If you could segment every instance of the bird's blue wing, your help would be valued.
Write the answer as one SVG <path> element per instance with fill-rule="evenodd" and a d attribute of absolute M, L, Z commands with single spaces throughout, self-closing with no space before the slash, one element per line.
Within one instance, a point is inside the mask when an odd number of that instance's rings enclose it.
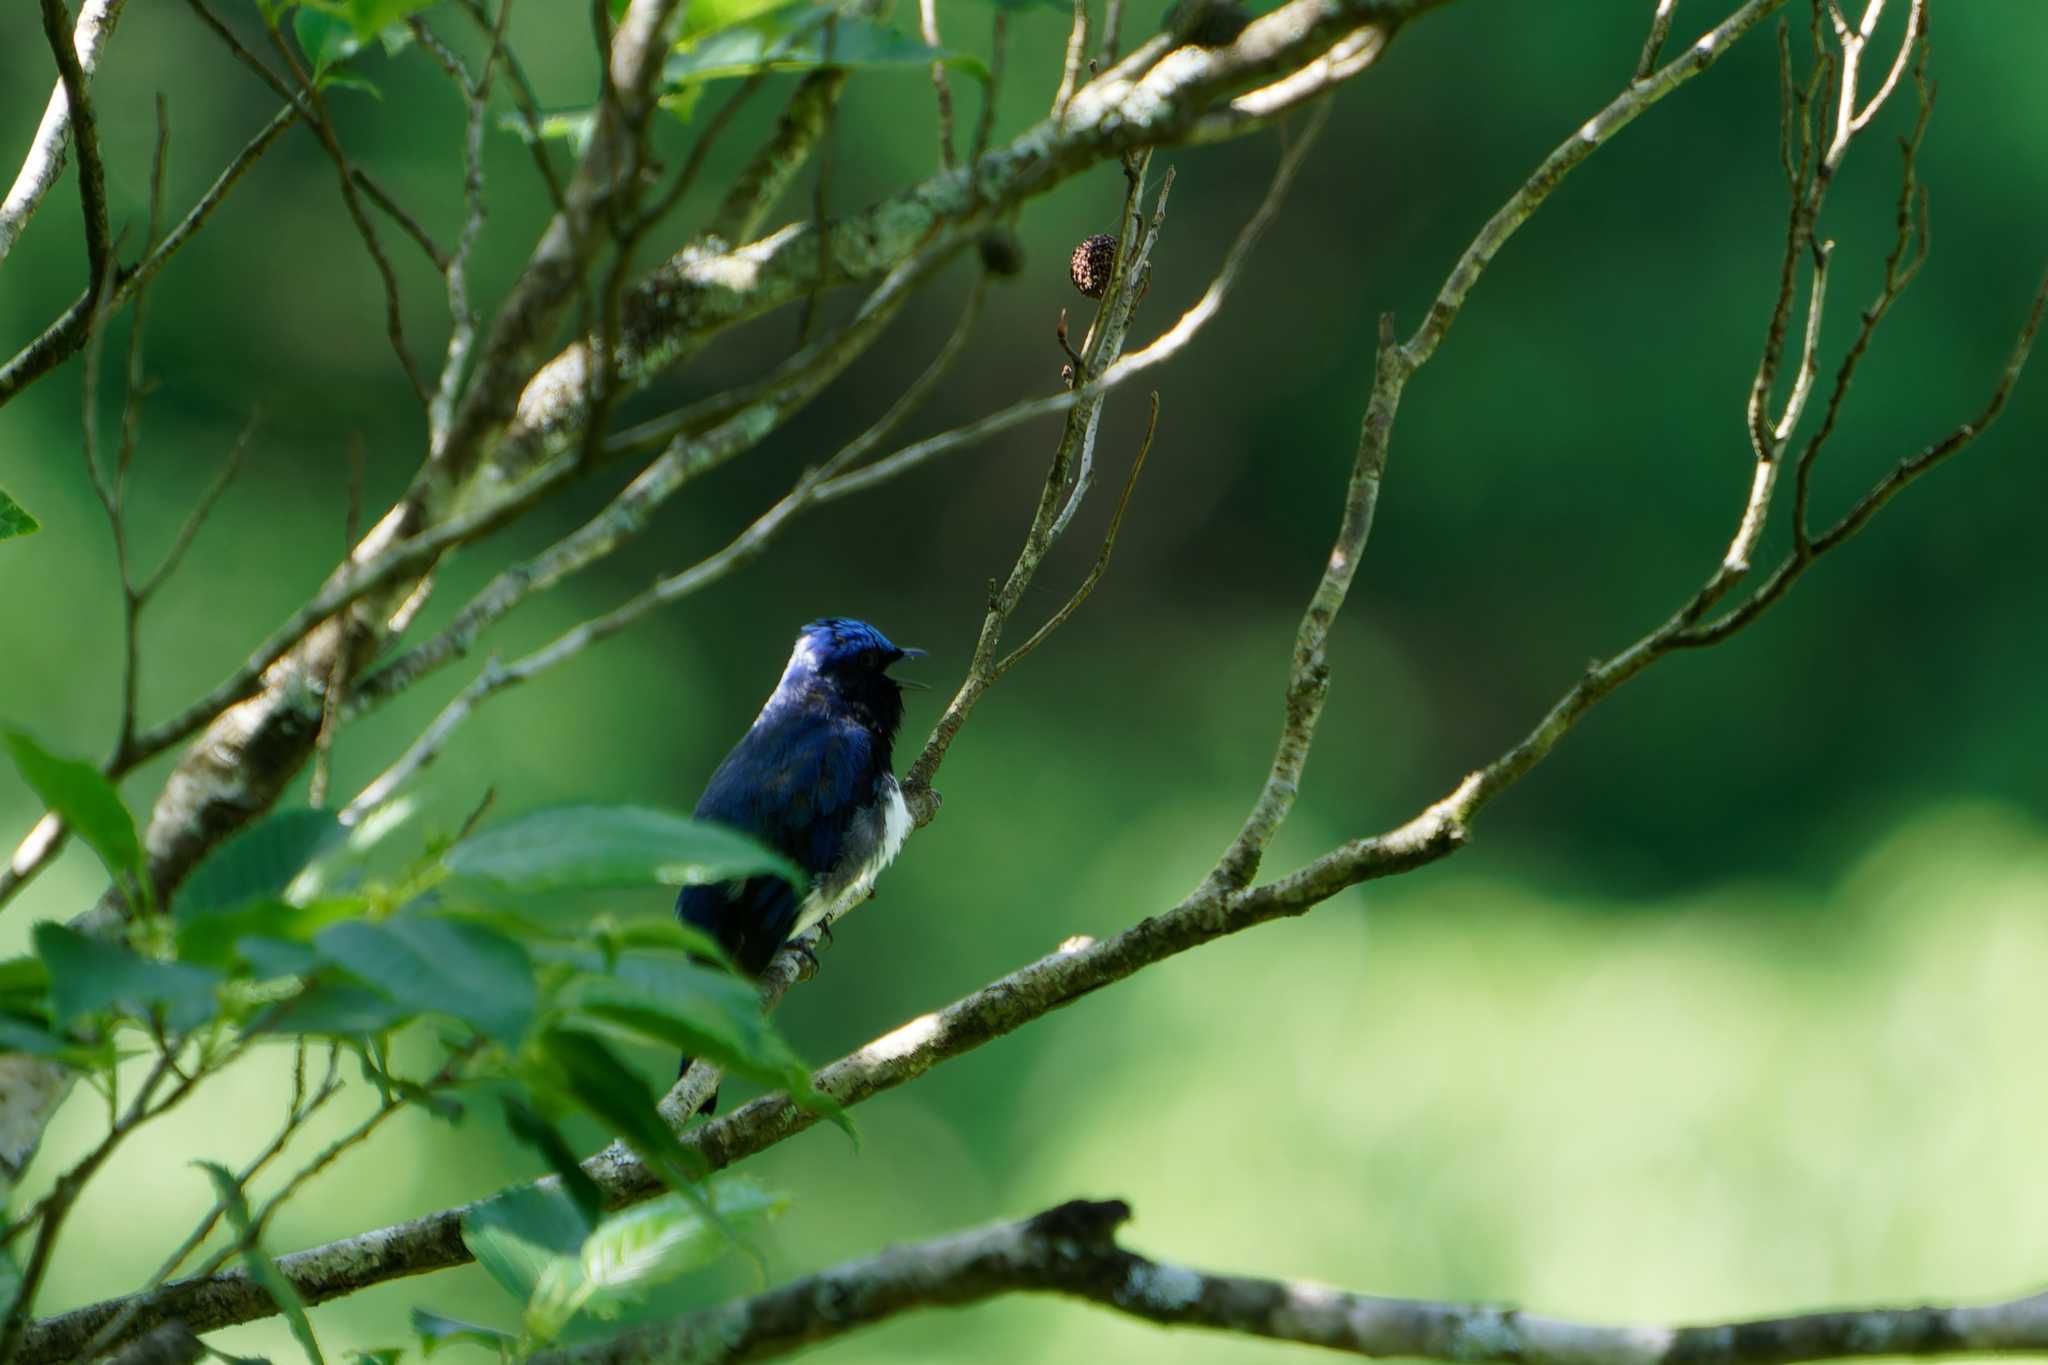
<path fill-rule="evenodd" d="M 785 855 L 815 879 L 828 873 L 845 855 L 849 826 L 876 789 L 878 756 L 873 738 L 862 726 L 815 711 L 794 709 L 780 716 L 763 716 L 715 771 L 695 811 L 697 817 L 743 830 Z M 750 975 L 761 971 L 795 926 L 799 909 L 799 894 L 779 877 L 757 877 L 734 883 L 685 888 L 678 897 L 677 913 L 685 921 L 712 933 Z"/>

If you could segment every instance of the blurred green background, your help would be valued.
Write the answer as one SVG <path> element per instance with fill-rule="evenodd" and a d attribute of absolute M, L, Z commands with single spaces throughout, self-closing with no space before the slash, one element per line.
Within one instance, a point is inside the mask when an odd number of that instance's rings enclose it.
<path fill-rule="evenodd" d="M 2048 708 L 2043 708 L 2047 379 L 2033 374 L 1987 440 L 1913 490 L 1754 628 L 1719 650 L 1670 660 L 1602 707 L 1486 820 L 1458 859 L 1167 963 L 860 1108 L 863 1146 L 814 1131 L 746 1167 L 795 1201 L 764 1247 L 773 1277 L 1081 1195 L 1133 1200 L 1132 1245 L 1172 1260 L 1425 1297 L 1480 1297 L 1582 1316 L 1704 1319 L 1862 1301 L 2007 1295 L 2048 1277 L 2040 1040 L 2048 1035 Z M 1416 23 L 1340 100 L 1331 130 L 1222 316 L 1160 378 L 1160 436 L 1108 578 L 1081 614 L 986 699 L 941 774 L 947 802 L 778 1021 L 823 1062 L 1082 933 L 1109 934 L 1184 894 L 1232 833 L 1270 755 L 1293 628 L 1332 534 L 1383 308 L 1411 326 L 1472 231 L 1546 151 L 1610 98 L 1633 66 L 1649 3 L 1465 4 Z M 1749 483 L 1742 412 L 1784 236 L 1772 37 L 1763 31 L 1588 162 L 1504 252 L 1402 407 L 1376 533 L 1334 645 L 1335 689 L 1299 806 L 1268 867 L 1397 823 L 1518 737 L 1583 665 L 1648 629 L 1712 567 Z M 378 292 L 314 139 L 292 131 L 156 286 L 133 517 L 145 560 L 160 550 L 252 408 L 263 414 L 249 466 L 146 625 L 145 721 L 210 686 L 313 586 L 341 548 L 351 440 L 365 442 L 371 509 L 404 487 L 424 429 L 384 340 Z M 823 613 L 859 614 L 934 654 L 921 673 L 944 689 L 963 669 L 990 577 L 1008 568 L 1055 432 L 1029 427 L 805 518 L 768 560 L 481 711 L 419 786 L 420 831 L 449 828 L 493 786 L 503 813 L 570 799 L 687 806 L 772 682 L 797 624 Z M 2008 0 L 1941 9 L 1933 65 L 1942 93 L 1925 152 L 1936 252 L 1871 353 L 1815 490 L 1821 515 L 1981 406 L 2043 265 L 2048 87 L 2017 76 L 2013 55 L 2048 45 L 2048 9 Z M 0 550 L 0 715 L 74 754 L 106 750 L 119 695 L 118 596 L 104 524 L 81 472 L 76 363 L 0 411 L 0 481 L 46 524 Z M 748 459 L 689 488 L 636 545 L 518 612 L 488 640 L 510 657 L 710 551 L 887 404 L 943 339 L 971 279 L 961 261 L 813 408 Z M 210 1198 L 192 1158 L 236 1159 L 260 1147 L 283 1109 L 283 1058 L 259 1058 L 126 1150 L 80 1206 L 43 1299 L 46 1310 L 107 1296 L 144 1277 Z M 189 203 L 274 106 L 178 6 L 131 6 L 98 82 L 115 222 L 140 235 L 155 91 L 171 99 L 173 205 Z M 1027 274 L 994 290 L 971 350 L 916 425 L 931 431 L 1055 385 L 1070 244 L 1113 225 L 1123 177 L 1105 166 L 1026 208 Z M 485 1194 L 533 1170 L 482 1105 L 462 1129 L 404 1119 L 311 1187 L 270 1239 L 280 1252 Z M 1083 1306 L 1017 1300 L 899 1321 L 820 1351 L 829 1360 L 1279 1360 L 1293 1348 L 1162 1333 Z M 459 214 L 458 103 L 418 52 L 366 62 L 384 97 L 335 96 L 353 151 L 449 237 Z M 1194 298 L 1266 182 L 1275 138 L 1163 155 L 1180 173 L 1139 333 L 1165 327 Z M 928 172 L 935 157 L 928 81 L 916 72 L 855 78 L 836 133 L 832 200 L 850 209 Z M 1856 149 L 1821 226 L 1839 245 L 1825 337 L 1831 370 L 1888 248 L 1905 100 Z M 0 274 L 0 337 L 11 351 L 72 300 L 84 270 L 68 178 Z M 328 1349 L 401 1343 L 411 1304 L 504 1323 L 513 1305 L 477 1270 L 387 1285 L 315 1313 Z M 522 148 L 496 133 L 478 288 L 496 299 L 545 216 Z M 500 567 L 579 523 L 630 475 L 620 468 L 447 566 L 424 631 Z M 629 419 L 760 373 L 795 344 L 794 311 L 736 330 L 628 409 Z M 335 790 L 367 782 L 479 665 L 453 667 L 338 739 Z M 588 98 L 581 7 L 525 5 L 512 33 L 551 107 Z M 1065 24 L 1037 10 L 1016 17 L 997 137 L 1025 128 L 1051 96 Z M 32 9 L 17 5 L 0 30 L 0 130 L 22 147 L 50 80 Z M 0 919 L 0 951 L 97 894 L 98 865 L 74 849 Z M 1055 610 L 1094 554 L 1105 491 L 1026 601 L 1027 619 Z M 416 347 L 431 355 L 446 324 L 436 280 L 396 244 Z M 1104 489 L 1115 487 L 1142 426 L 1143 394 L 1124 390 L 1103 425 Z M 76 1101 L 53 1126 L 28 1193 L 98 1133 L 99 1106 Z M 787 82 L 778 79 L 710 158 L 713 187 L 763 134 Z M 942 6 L 949 42 L 985 52 L 989 9 Z M 0 781 L 0 827 L 11 842 L 37 812 L 12 777 Z M 225 1349 L 292 1355 L 281 1326 L 224 1333 Z M 678 1306 L 750 1285 L 739 1265 L 681 1291 Z M 904 760 L 937 712 L 942 693 L 913 700 Z M 1690 38 L 1723 8 L 1685 4 L 1676 34 Z M 146 805 L 167 769 L 160 761 L 125 786 Z"/>

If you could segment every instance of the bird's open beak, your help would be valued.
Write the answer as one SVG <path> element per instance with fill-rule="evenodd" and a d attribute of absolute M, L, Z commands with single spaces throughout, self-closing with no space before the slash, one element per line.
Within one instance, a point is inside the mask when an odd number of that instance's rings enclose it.
<path fill-rule="evenodd" d="M 931 690 L 931 685 L 921 681 L 891 676 L 901 688 L 912 690 Z M 899 647 L 899 661 L 906 659 L 920 659 L 928 657 L 928 651 L 914 647 Z"/>

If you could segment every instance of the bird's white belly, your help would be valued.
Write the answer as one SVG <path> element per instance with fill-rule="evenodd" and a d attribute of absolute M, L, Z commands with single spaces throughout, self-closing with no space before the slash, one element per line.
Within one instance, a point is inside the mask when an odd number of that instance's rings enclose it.
<path fill-rule="evenodd" d="M 794 939 L 825 918 L 834 907 L 843 904 L 849 906 L 869 895 L 879 874 L 899 852 L 912 827 L 912 819 L 899 786 L 893 776 L 887 779 L 880 811 L 881 825 L 879 836 L 865 860 L 853 869 L 851 877 L 835 876 L 819 881 L 801 903 L 789 938 Z"/>

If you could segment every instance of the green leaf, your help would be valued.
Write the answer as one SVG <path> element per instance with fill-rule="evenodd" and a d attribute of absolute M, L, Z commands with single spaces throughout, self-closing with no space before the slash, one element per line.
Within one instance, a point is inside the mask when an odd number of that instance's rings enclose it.
<path fill-rule="evenodd" d="M 763 1013 L 754 985 L 731 973 L 665 954 L 631 952 L 619 954 L 606 971 L 602 962 L 584 960 L 591 972 L 573 982 L 563 997 L 573 1016 L 591 1019 L 601 1026 L 717 1062 L 724 1069 L 789 1091 L 795 1101 L 846 1126 L 842 1106 L 812 1087 L 809 1069 Z"/>
<path fill-rule="evenodd" d="M 468 1323 L 416 1307 L 412 1311 L 412 1327 L 421 1340 L 424 1355 L 432 1356 L 437 1349 L 447 1344 L 463 1342 L 480 1345 L 503 1356 L 516 1346 L 516 1339 L 512 1335 L 493 1328 Z"/>
<path fill-rule="evenodd" d="M 719 1219 L 715 1222 L 679 1194 L 670 1194 L 609 1216 L 586 1239 L 579 1254 L 579 1267 L 588 1291 L 582 1302 L 584 1312 L 599 1318 L 614 1318 L 660 1285 L 713 1262 L 732 1246 L 731 1234 L 749 1224 L 759 1224 L 787 1207 L 787 1198 L 769 1194 L 745 1179 L 725 1179 L 712 1184 L 709 1197 Z"/>
<path fill-rule="evenodd" d="M 40 522 L 8 494 L 0 489 L 0 540 L 31 534 L 40 529 Z"/>
<path fill-rule="evenodd" d="M 235 836 L 199 864 L 173 899 L 173 912 L 182 919 L 214 910 L 232 908 L 255 899 L 280 899 L 297 876 L 318 857 L 340 845 L 348 832 L 330 812 L 308 809 L 278 811 Z"/>
<path fill-rule="evenodd" d="M 261 935 L 249 935 L 234 941 L 235 954 L 249 964 L 257 979 L 312 975 L 324 962 L 317 952 L 308 945 Z"/>
<path fill-rule="evenodd" d="M 462 1219 L 461 1234 L 465 1244 L 491 1277 L 522 1302 L 528 1300 L 549 1263 L 558 1260 L 573 1262 L 594 1225 L 561 1190 L 532 1184 L 511 1188 L 471 1209 Z"/>
<path fill-rule="evenodd" d="M 361 47 L 364 39 L 358 36 L 346 13 L 337 4 L 303 2 L 293 18 L 294 35 L 316 78 L 323 76 L 329 69 L 353 56 Z"/>
<path fill-rule="evenodd" d="M 37 957 L 24 955 L 0 961 L 0 1002 L 24 1012 L 38 1010 L 48 994 L 50 978 L 47 966 Z"/>
<path fill-rule="evenodd" d="M 628 806 L 570 806 L 537 811 L 479 833 L 451 850 L 443 862 L 454 875 L 532 892 L 637 887 L 655 883 L 676 886 L 713 883 L 764 873 L 783 877 L 801 891 L 807 880 L 793 864 L 738 831 L 649 808 Z"/>
<path fill-rule="evenodd" d="M 309 986 L 286 1005 L 265 1031 L 311 1034 L 352 1038 L 385 1033 L 410 1020 L 417 1012 L 366 986 L 344 981 L 319 981 Z"/>
<path fill-rule="evenodd" d="M 38 797 L 94 849 L 118 885 L 124 873 L 137 885 L 143 884 L 144 857 L 133 818 L 114 786 L 89 763 L 53 756 L 23 731 L 5 731 L 5 742 L 21 775 Z"/>
<path fill-rule="evenodd" d="M 314 942 L 323 955 L 414 1011 L 450 1014 L 503 1043 L 516 1044 L 530 1028 L 538 1003 L 531 962 L 519 944 L 481 926 L 444 919 L 407 916 L 376 923 L 356 919 L 333 925 L 318 934 Z"/>
<path fill-rule="evenodd" d="M 683 1147 L 657 1112 L 657 1097 L 644 1080 L 621 1061 L 601 1040 L 586 1033 L 551 1028 L 538 1036 L 540 1067 L 546 1080 L 557 1090 L 571 1097 L 622 1139 L 661 1181 L 679 1189 L 701 1178 L 707 1168 L 701 1157 Z"/>
<path fill-rule="evenodd" d="M 121 1006 L 143 1014 L 142 1004 L 162 1004 L 169 1028 L 185 1032 L 212 1017 L 221 974 L 192 964 L 145 959 L 124 945 L 98 940 L 53 921 L 35 925 L 33 935 L 36 951 L 50 972 L 52 1011 L 61 1022 Z"/>
<path fill-rule="evenodd" d="M 800 4 L 777 7 L 680 43 L 663 65 L 663 83 L 671 91 L 694 82 L 749 76 L 758 71 L 801 71 L 819 67 L 927 69 L 935 60 L 982 81 L 989 80 L 989 68 L 977 57 L 928 46 L 891 27 L 870 20 L 844 15 L 828 4 Z M 829 28 L 830 60 L 825 59 Z"/>
<path fill-rule="evenodd" d="M 588 1223 L 593 1225 L 603 1216 L 603 1196 L 595 1183 L 583 1169 L 573 1150 L 553 1124 L 518 1096 L 507 1094 L 500 1097 L 509 1130 L 513 1136 L 538 1152 L 561 1180 L 563 1191 Z"/>
<path fill-rule="evenodd" d="M 63 1057 L 76 1051 L 78 1046 L 71 1040 L 59 1034 L 51 1032 L 42 1021 L 11 1014 L 0 1013 L 0 1051 L 19 1052 L 48 1057 Z"/>
<path fill-rule="evenodd" d="M 565 140 L 573 154 L 580 157 L 587 148 L 596 126 L 596 112 L 593 106 L 542 113 L 534 130 L 540 141 Z M 513 133 L 530 145 L 537 140 L 529 131 L 524 115 L 517 111 L 506 111 L 499 116 L 498 125 L 501 130 Z"/>
<path fill-rule="evenodd" d="M 257 1240 L 250 1211 L 239 1181 L 224 1167 L 208 1160 L 196 1163 L 205 1170 L 215 1185 L 219 1201 L 240 1241 L 243 1256 L 251 1275 L 270 1295 L 282 1311 L 293 1335 L 313 1365 L 325 1365 L 299 1293 Z"/>
<path fill-rule="evenodd" d="M 353 1349 L 348 1352 L 347 1359 L 350 1365 L 402 1365 L 404 1350 L 400 1347 L 385 1347 L 387 1348 Z"/>
<path fill-rule="evenodd" d="M 350 897 L 296 905 L 277 900 L 261 900 L 204 912 L 176 924 L 178 959 L 228 969 L 240 958 L 258 969 L 259 977 L 303 974 L 319 963 L 318 955 L 306 949 L 284 970 L 267 970 L 276 964 L 267 958 L 260 962 L 241 951 L 243 942 L 257 940 L 259 956 L 273 944 L 309 944 L 320 930 L 338 921 L 360 917 L 364 902 Z"/>
<path fill-rule="evenodd" d="M 14 1253 L 11 1247 L 0 1246 L 0 1315 L 11 1315 L 23 1285 L 23 1277 Z"/>
<path fill-rule="evenodd" d="M 356 37 L 362 42 L 366 43 L 412 15 L 431 6 L 436 0 L 346 0 L 346 15 Z"/>

